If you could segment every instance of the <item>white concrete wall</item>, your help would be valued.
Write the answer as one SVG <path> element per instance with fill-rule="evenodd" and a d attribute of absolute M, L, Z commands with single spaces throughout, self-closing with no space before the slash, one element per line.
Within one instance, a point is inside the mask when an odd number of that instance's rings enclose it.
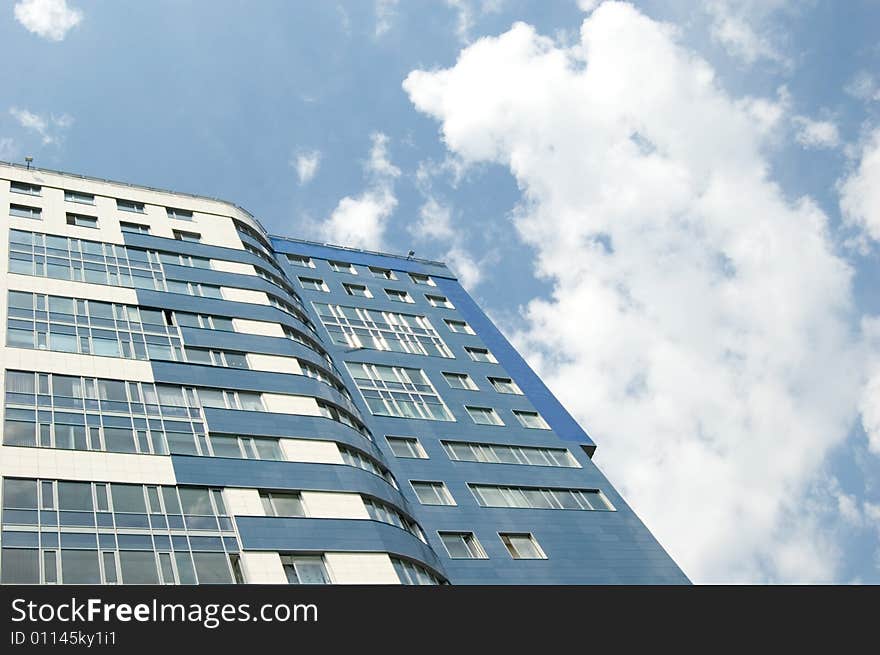
<path fill-rule="evenodd" d="M 270 305 L 269 299 L 265 292 L 249 289 L 245 289 L 221 286 L 221 292 L 223 299 L 230 301 L 241 302 L 265 305 Z"/>
<path fill-rule="evenodd" d="M 389 555 L 384 553 L 361 553 L 327 552 L 324 557 L 333 583 L 338 584 L 401 584 L 395 571 Z"/>
<path fill-rule="evenodd" d="M 370 517 L 360 495 L 355 493 L 307 491 L 301 491 L 302 498 L 308 517 L 324 518 L 369 519 Z"/>
<path fill-rule="evenodd" d="M 312 397 L 270 393 L 263 393 L 262 398 L 268 412 L 317 416 L 321 415 L 316 399 Z"/>
<path fill-rule="evenodd" d="M 223 495 L 225 504 L 230 515 L 249 516 L 265 516 L 265 512 L 257 489 L 228 487 L 224 489 Z"/>
<path fill-rule="evenodd" d="M 302 375 L 302 370 L 297 360 L 292 357 L 288 357 L 255 353 L 250 353 L 246 356 L 251 369 L 261 371 L 284 373 L 298 375 Z"/>
<path fill-rule="evenodd" d="M 262 321 L 234 318 L 233 321 L 233 326 L 236 332 L 264 336 L 281 337 L 285 337 L 281 324 Z"/>
<path fill-rule="evenodd" d="M 250 584 L 287 584 L 287 579 L 282 566 L 280 555 L 276 552 L 242 551 L 240 554 L 242 571 L 246 582 Z"/>
<path fill-rule="evenodd" d="M 286 460 L 289 461 L 323 463 L 340 464 L 344 463 L 336 442 L 305 439 L 281 438 L 280 444 Z"/>
<path fill-rule="evenodd" d="M 253 265 L 244 263 L 218 259 L 211 259 L 211 265 L 213 270 L 232 273 L 256 276 L 256 271 Z"/>
<path fill-rule="evenodd" d="M 176 484 L 170 455 L 164 456 L 67 450 L 29 447 L 7 446 L 0 446 L 0 470 L 3 476 L 37 477 L 55 479 L 152 484 Z"/>

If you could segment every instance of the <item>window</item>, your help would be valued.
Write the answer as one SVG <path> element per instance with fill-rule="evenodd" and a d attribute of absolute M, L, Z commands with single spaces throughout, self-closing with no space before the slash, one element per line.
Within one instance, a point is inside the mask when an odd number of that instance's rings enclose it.
<path fill-rule="evenodd" d="M 465 408 L 475 423 L 482 425 L 491 425 L 500 426 L 505 425 L 494 409 L 483 407 L 472 407 L 468 406 Z"/>
<path fill-rule="evenodd" d="M 385 436 L 391 450 L 396 457 L 407 458 L 414 458 L 427 459 L 428 457 L 417 438 Z"/>
<path fill-rule="evenodd" d="M 374 460 L 358 451 L 343 446 L 339 446 L 340 453 L 343 460 L 347 465 L 363 469 L 381 477 L 392 486 L 397 488 L 396 482 L 391 474 Z"/>
<path fill-rule="evenodd" d="M 443 482 L 427 481 L 411 481 L 411 484 L 417 496 L 420 503 L 426 505 L 441 505 L 452 506 L 456 504 L 453 498 Z"/>
<path fill-rule="evenodd" d="M 351 296 L 360 297 L 373 298 L 372 294 L 366 286 L 354 284 L 343 283 L 343 287 L 347 294 Z"/>
<path fill-rule="evenodd" d="M 305 517 L 306 515 L 302 499 L 300 493 L 268 492 L 260 492 L 260 497 L 267 516 L 276 517 Z"/>
<path fill-rule="evenodd" d="M 289 584 L 329 584 L 331 581 L 322 556 L 286 555 L 282 555 L 281 558 L 283 569 L 285 573 Z"/>
<path fill-rule="evenodd" d="M 365 363 L 346 362 L 347 366 L 372 413 L 378 415 L 433 420 L 454 421 L 453 417 L 422 370 L 418 369 Z"/>
<path fill-rule="evenodd" d="M 2 559 L 3 583 L 18 582 L 80 584 L 132 584 L 233 582 L 230 570 L 239 551 L 239 545 L 219 489 L 128 484 L 12 479 L 13 485 L 4 482 L 3 515 L 4 526 Z M 39 504 L 32 498 L 31 489 L 39 489 Z M 28 555 L 9 554 L 8 547 Z M 4 527 L 15 526 L 10 532 Z"/>
<path fill-rule="evenodd" d="M 98 228 L 98 221 L 97 217 L 71 213 L 66 213 L 66 221 L 68 225 L 90 228 Z"/>
<path fill-rule="evenodd" d="M 414 301 L 408 292 L 400 290 L 392 289 L 385 289 L 385 293 L 389 299 L 394 301 L 408 303 L 414 303 Z"/>
<path fill-rule="evenodd" d="M 286 254 L 286 258 L 291 264 L 305 268 L 315 268 L 315 265 L 311 258 L 306 256 L 293 254 Z"/>
<path fill-rule="evenodd" d="M 489 381 L 495 390 L 500 393 L 513 394 L 522 395 L 522 391 L 512 379 L 499 377 L 488 377 Z"/>
<path fill-rule="evenodd" d="M 444 584 L 441 579 L 424 567 L 413 562 L 392 556 L 391 561 L 402 585 L 439 585 Z"/>
<path fill-rule="evenodd" d="M 446 297 L 442 296 L 430 295 L 426 294 L 425 297 L 428 302 L 431 306 L 441 308 L 454 309 L 454 307 L 450 301 Z"/>
<path fill-rule="evenodd" d="M 474 382 L 467 374 L 444 372 L 442 374 L 451 388 L 466 390 L 478 390 L 478 386 Z"/>
<path fill-rule="evenodd" d="M 122 211 L 138 213 L 145 213 L 144 204 L 137 202 L 125 200 L 121 200 L 117 199 L 116 202 L 118 210 Z"/>
<path fill-rule="evenodd" d="M 341 273 L 347 273 L 355 275 L 357 274 L 357 270 L 355 268 L 352 264 L 343 262 L 335 261 L 329 261 L 328 263 L 331 269 L 336 272 Z"/>
<path fill-rule="evenodd" d="M 498 533 L 501 539 L 513 559 L 546 559 L 546 556 L 532 534 L 528 533 Z"/>
<path fill-rule="evenodd" d="M 444 320 L 451 332 L 458 333 L 474 335 L 475 333 L 473 329 L 466 322 L 457 320 L 448 319 L 444 319 Z"/>
<path fill-rule="evenodd" d="M 329 292 L 329 289 L 322 279 L 313 278 L 299 277 L 299 280 L 303 288 L 314 291 Z"/>
<path fill-rule="evenodd" d="M 597 490 L 520 487 L 471 484 L 470 489 L 481 506 L 488 507 L 576 510 L 610 510 L 614 509 L 601 492 Z"/>
<path fill-rule="evenodd" d="M 439 535 L 450 557 L 456 559 L 487 559 L 487 556 L 478 540 L 472 532 L 438 532 Z"/>
<path fill-rule="evenodd" d="M 374 267 L 369 267 L 370 272 L 374 277 L 387 280 L 396 280 L 397 278 L 395 274 L 392 270 L 382 268 Z"/>
<path fill-rule="evenodd" d="M 394 525 L 411 533 L 425 543 L 427 542 L 419 525 L 407 518 L 394 508 L 387 504 L 371 498 L 363 497 L 364 504 L 371 519 Z"/>
<path fill-rule="evenodd" d="M 25 194 L 23 195 L 40 196 L 41 194 L 41 186 L 27 183 L 11 181 L 10 184 L 10 191 L 14 193 Z"/>
<path fill-rule="evenodd" d="M 450 441 L 441 442 L 449 457 L 455 461 L 470 461 L 475 462 L 564 467 L 576 468 L 581 467 L 568 450 L 563 448 L 552 448 Z"/>
<path fill-rule="evenodd" d="M 173 230 L 173 235 L 176 240 L 186 241 L 191 242 L 201 242 L 201 234 L 199 233 L 177 230 Z"/>
<path fill-rule="evenodd" d="M 166 207 L 166 212 L 169 219 L 174 219 L 178 220 L 191 221 L 193 220 L 193 212 L 188 210 L 179 209 Z"/>
<path fill-rule="evenodd" d="M 520 410 L 513 410 L 513 412 L 520 424 L 524 427 L 529 428 L 549 430 L 550 426 L 546 422 L 537 412 Z"/>
<path fill-rule="evenodd" d="M 18 217 L 37 220 L 41 220 L 41 208 L 28 206 L 17 204 L 10 204 L 9 212 L 10 216 Z"/>
<path fill-rule="evenodd" d="M 65 189 L 64 196 L 65 201 L 69 202 L 73 202 L 81 204 L 94 205 L 95 203 L 95 196 L 91 194 L 66 190 Z"/>
<path fill-rule="evenodd" d="M 145 360 L 149 358 L 175 360 L 180 360 L 180 338 L 168 315 L 159 310 L 83 299 L 12 291 L 9 297 L 9 314 L 7 336 L 8 346 Z"/>
<path fill-rule="evenodd" d="M 249 365 L 245 354 L 233 352 L 199 348 L 185 347 L 186 361 L 190 363 L 244 369 L 249 369 Z"/>
<path fill-rule="evenodd" d="M 430 276 L 421 274 L 410 273 L 410 277 L 415 284 L 421 285 L 432 286 L 436 286 L 436 284 Z"/>
<path fill-rule="evenodd" d="M 402 353 L 436 356 L 453 358 L 452 352 L 426 317 L 422 316 L 337 305 L 330 305 L 315 303 L 315 308 L 333 343 L 352 348 L 364 348 Z"/>
<path fill-rule="evenodd" d="M 125 222 L 120 222 L 120 227 L 123 232 L 139 233 L 144 234 L 150 234 L 150 227 L 147 225 L 137 223 Z"/>
<path fill-rule="evenodd" d="M 472 347 L 465 347 L 465 350 L 468 354 L 471 360 L 478 362 L 497 363 L 497 361 L 493 354 L 488 350 L 484 348 Z"/>
<path fill-rule="evenodd" d="M 270 438 L 243 436 L 221 435 L 211 434 L 209 439 L 214 457 L 224 457 L 281 461 L 284 459 L 278 439 Z"/>

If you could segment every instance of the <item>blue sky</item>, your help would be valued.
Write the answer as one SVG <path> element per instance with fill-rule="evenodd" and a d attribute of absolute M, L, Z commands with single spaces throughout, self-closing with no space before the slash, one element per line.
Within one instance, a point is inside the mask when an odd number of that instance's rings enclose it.
<path fill-rule="evenodd" d="M 599 444 L 596 460 L 693 580 L 709 582 L 880 582 L 880 303 L 876 290 L 880 210 L 880 2 L 704 1 L 601 3 L 588 0 L 495 0 L 307 2 L 27 0 L 5 3 L 0 18 L 0 159 L 18 161 L 31 154 L 39 166 L 229 199 L 252 211 L 271 232 L 446 260 Z"/>

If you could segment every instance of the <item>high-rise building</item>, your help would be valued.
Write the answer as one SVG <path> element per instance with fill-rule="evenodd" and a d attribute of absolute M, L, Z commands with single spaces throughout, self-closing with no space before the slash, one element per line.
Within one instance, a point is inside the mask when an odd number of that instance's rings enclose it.
<path fill-rule="evenodd" d="M 6 327 L 0 357 L 4 393 L 0 473 L 2 480 L 0 579 L 3 583 L 309 583 L 498 584 L 687 583 L 687 579 L 591 460 L 594 444 L 444 266 L 438 262 L 271 236 L 250 213 L 226 201 L 9 164 L 0 164 L 0 206 L 8 217 L 0 241 L 6 274 L 0 277 L 0 318 Z"/>

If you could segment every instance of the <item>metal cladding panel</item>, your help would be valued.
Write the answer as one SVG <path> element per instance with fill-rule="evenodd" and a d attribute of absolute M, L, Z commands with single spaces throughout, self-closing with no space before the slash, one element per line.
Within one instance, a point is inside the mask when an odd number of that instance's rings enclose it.
<path fill-rule="evenodd" d="M 441 561 L 433 551 L 413 535 L 393 525 L 366 519 L 337 519 L 261 517 L 237 516 L 236 521 L 244 550 L 255 550 L 318 552 L 324 551 L 341 552 L 381 552 L 399 555 L 421 562 L 438 572 L 443 572 Z"/>

